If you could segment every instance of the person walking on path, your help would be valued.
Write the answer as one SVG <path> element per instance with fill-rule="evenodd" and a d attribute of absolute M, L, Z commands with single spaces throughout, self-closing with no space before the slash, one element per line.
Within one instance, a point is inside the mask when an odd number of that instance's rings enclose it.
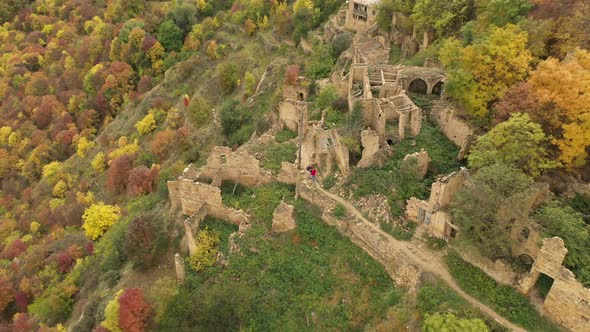
<path fill-rule="evenodd" d="M 311 165 L 306 168 L 310 173 L 311 178 L 312 180 L 312 182 L 315 186 L 316 181 L 317 171 L 314 165 Z"/>

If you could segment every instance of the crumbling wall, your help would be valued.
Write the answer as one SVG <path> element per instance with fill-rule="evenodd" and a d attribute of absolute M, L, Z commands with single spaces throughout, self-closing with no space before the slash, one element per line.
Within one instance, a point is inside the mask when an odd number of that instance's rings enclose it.
<path fill-rule="evenodd" d="M 532 288 L 535 284 L 541 273 L 549 277 L 553 278 L 554 282 L 546 297 L 544 304 L 546 313 L 554 320 L 558 322 L 568 329 L 574 331 L 589 331 L 590 321 L 590 288 L 584 288 L 582 284 L 575 279 L 575 275 L 569 270 L 561 265 L 567 252 L 567 250 L 562 239 L 557 237 L 543 239 L 543 243 L 529 274 L 520 282 L 520 290 L 525 293 L 529 293 Z"/>
<path fill-rule="evenodd" d="M 299 101 L 304 101 L 308 99 L 310 94 L 309 83 L 304 77 L 298 77 L 296 84 L 289 84 L 287 83 L 283 85 L 283 99 L 291 99 Z"/>
<path fill-rule="evenodd" d="M 468 174 L 466 169 L 462 169 L 462 170 L 454 172 L 448 175 L 438 178 L 432 185 L 429 203 L 433 208 L 441 209 L 445 209 L 449 207 L 450 202 L 456 193 L 461 189 L 467 178 Z"/>
<path fill-rule="evenodd" d="M 423 178 L 427 173 L 429 164 L 431 160 L 429 156 L 427 151 L 423 149 L 422 149 L 418 152 L 406 155 L 403 160 L 404 162 L 408 161 L 412 159 L 416 160 L 416 169 L 418 174 Z"/>
<path fill-rule="evenodd" d="M 345 28 L 351 30 L 358 32 L 365 32 L 371 28 L 375 24 L 376 20 L 376 9 L 375 7 L 380 0 L 351 0 L 348 4 L 348 8 L 346 12 L 346 17 Z M 358 13 L 355 9 L 355 4 L 358 5 L 367 6 L 367 10 L 364 14 L 366 17 L 365 21 L 358 16 Z"/>
<path fill-rule="evenodd" d="M 168 181 L 169 188 L 176 188 L 176 194 L 170 194 L 171 200 L 173 195 L 179 198 L 178 206 L 182 209 L 182 213 L 190 216 L 198 212 L 205 204 L 207 209 L 207 214 L 217 218 L 222 219 L 234 224 L 239 225 L 248 221 L 249 217 L 244 211 L 226 207 L 222 204 L 221 189 L 207 184 L 192 181 L 187 179 L 180 178 L 176 181 Z"/>
<path fill-rule="evenodd" d="M 253 156 L 242 150 L 234 151 L 228 147 L 217 146 L 213 148 L 208 157 L 207 163 L 200 171 L 199 177 L 205 177 L 213 180 L 212 184 L 216 185 L 220 185 L 222 181 L 233 181 L 248 186 L 254 186 L 271 181 L 272 177 L 270 172 L 261 169 L 259 161 Z"/>
<path fill-rule="evenodd" d="M 290 231 L 296 228 L 296 223 L 294 217 L 294 206 L 285 203 L 282 200 L 281 202 L 274 211 L 273 216 L 272 228 L 273 232 L 280 233 Z"/>
<path fill-rule="evenodd" d="M 308 120 L 308 116 L 307 107 L 301 102 L 296 101 L 292 99 L 286 99 L 279 103 L 279 116 L 281 128 L 285 127 L 292 131 L 298 132 L 299 126 L 301 122 L 304 135 L 307 129 Z"/>
<path fill-rule="evenodd" d="M 361 168 L 365 168 L 373 165 L 375 155 L 379 150 L 380 143 L 379 145 L 380 138 L 378 134 L 373 130 L 369 128 L 361 132 L 361 143 L 363 148 L 361 160 L 359 162 L 357 166 Z"/>
<path fill-rule="evenodd" d="M 291 163 L 285 162 L 281 162 L 281 169 L 278 175 L 278 181 L 281 182 L 289 184 L 296 184 L 297 182 L 298 177 L 299 173 L 297 169 L 297 165 Z"/>
<path fill-rule="evenodd" d="M 303 168 L 311 164 L 318 164 L 320 173 L 325 174 L 332 172 L 337 167 L 343 175 L 348 174 L 349 166 L 349 152 L 347 147 L 341 142 L 339 134 L 336 129 L 326 130 L 314 127 L 309 129 L 302 142 L 302 149 L 301 156 Z"/>
<path fill-rule="evenodd" d="M 435 107 L 431 112 L 431 116 L 443 133 L 461 149 L 457 158 L 461 159 L 465 158 L 474 139 L 475 135 L 475 129 L 466 121 L 456 115 L 456 111 L 449 106 L 445 107 Z"/>

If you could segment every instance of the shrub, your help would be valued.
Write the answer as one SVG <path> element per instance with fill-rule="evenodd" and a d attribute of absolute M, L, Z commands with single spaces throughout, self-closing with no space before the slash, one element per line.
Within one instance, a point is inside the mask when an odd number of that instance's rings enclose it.
<path fill-rule="evenodd" d="M 144 299 L 142 290 L 135 288 L 128 289 L 125 289 L 119 298 L 119 325 L 122 331 L 127 332 L 141 332 L 147 330 L 147 323 L 151 313 L 151 309 Z"/>
<path fill-rule="evenodd" d="M 152 168 L 151 170 L 144 166 L 140 166 L 131 170 L 129 174 L 128 191 L 131 196 L 137 196 L 152 193 L 156 188 L 156 183 L 158 176 L 159 170 L 158 166 Z"/>
<path fill-rule="evenodd" d="M 140 215 L 131 221 L 126 232 L 125 239 L 125 246 L 127 254 L 133 261 L 135 265 L 144 268 L 148 268 L 152 266 L 158 255 L 167 242 L 165 226 L 161 218 L 149 215 Z"/>
<path fill-rule="evenodd" d="M 334 61 L 332 57 L 332 50 L 331 45 L 319 42 L 321 43 L 317 43 L 313 46 L 313 50 L 306 68 L 307 76 L 315 80 L 323 78 L 328 77 L 331 72 L 334 65 Z"/>
<path fill-rule="evenodd" d="M 181 49 L 183 41 L 183 31 L 175 24 L 173 20 L 167 20 L 162 23 L 159 28 L 158 33 L 158 40 L 164 47 L 168 52 L 175 51 L 177 52 Z"/>
<path fill-rule="evenodd" d="M 135 127 L 140 135 L 142 136 L 151 132 L 157 128 L 156 120 L 155 119 L 154 115 L 151 113 L 145 116 L 142 120 L 138 121 L 135 125 Z"/>
<path fill-rule="evenodd" d="M 111 332 L 123 332 L 119 326 L 120 310 L 120 306 L 119 299 L 124 290 L 119 290 L 114 297 L 107 305 L 104 312 L 105 320 L 101 322 L 101 326 L 107 329 Z"/>
<path fill-rule="evenodd" d="M 90 141 L 85 137 L 81 137 L 78 142 L 77 147 L 77 155 L 82 158 L 85 158 L 89 150 L 91 150 L 95 145 L 94 141 Z"/>
<path fill-rule="evenodd" d="M 92 205 L 86 209 L 82 217 L 84 221 L 83 228 L 87 236 L 95 241 L 98 238 L 116 222 L 120 219 L 120 209 L 118 206 L 106 205 L 102 202 L 100 202 Z"/>
<path fill-rule="evenodd" d="M 157 133 L 155 138 L 150 144 L 151 149 L 154 154 L 159 160 L 163 160 L 169 154 L 170 150 L 175 142 L 176 135 L 174 131 L 170 130 L 164 130 Z"/>
<path fill-rule="evenodd" d="M 320 91 L 320 92 L 315 101 L 315 103 L 316 107 L 320 109 L 324 109 L 330 106 L 339 96 L 338 97 L 338 92 L 335 86 L 331 84 L 326 86 Z"/>
<path fill-rule="evenodd" d="M 328 190 L 335 186 L 336 182 L 336 178 L 332 175 L 330 175 L 325 178 L 324 177 L 323 184 L 322 182 L 324 188 Z"/>
<path fill-rule="evenodd" d="M 220 237 L 215 233 L 207 229 L 199 231 L 196 237 L 196 241 L 197 243 L 195 252 L 190 256 L 189 261 L 190 266 L 196 271 L 199 272 L 206 268 L 214 265 L 216 261 L 217 257 L 218 250 L 218 246 L 220 242 Z"/>
<path fill-rule="evenodd" d="M 228 94 L 232 92 L 236 87 L 238 81 L 240 77 L 240 69 L 237 63 L 232 62 L 224 62 L 218 65 L 216 69 L 217 76 L 221 84 L 223 91 Z"/>
<path fill-rule="evenodd" d="M 287 66 L 285 77 L 286 82 L 292 85 L 293 85 L 297 84 L 297 80 L 299 76 L 300 68 L 300 66 L 296 64 L 292 65 Z"/>
<path fill-rule="evenodd" d="M 335 217 L 339 219 L 343 218 L 346 214 L 347 210 L 346 209 L 342 204 L 338 203 L 335 207 L 332 213 L 334 216 Z"/>
<path fill-rule="evenodd" d="M 94 172 L 98 174 L 103 172 L 105 170 L 106 166 L 106 162 L 105 155 L 103 152 L 99 152 L 93 159 L 91 163 L 91 166 Z"/>
<path fill-rule="evenodd" d="M 108 171 L 107 184 L 107 188 L 112 192 L 116 194 L 123 192 L 126 187 L 128 182 L 129 174 L 132 168 L 133 160 L 130 155 L 124 155 L 117 158 L 112 161 Z"/>
<path fill-rule="evenodd" d="M 291 139 L 297 137 L 297 133 L 294 132 L 286 128 L 284 128 L 276 134 L 275 139 L 276 142 L 281 143 L 282 143 Z"/>

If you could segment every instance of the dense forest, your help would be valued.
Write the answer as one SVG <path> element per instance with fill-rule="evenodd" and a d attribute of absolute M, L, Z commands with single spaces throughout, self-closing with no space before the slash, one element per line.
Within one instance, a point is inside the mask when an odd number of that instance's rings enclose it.
<path fill-rule="evenodd" d="M 179 287 L 174 277 L 173 255 L 181 245 L 176 216 L 169 212 L 167 181 L 176 178 L 188 164 L 203 165 L 213 145 L 239 146 L 265 132 L 276 115 L 283 83 L 304 76 L 313 81 L 329 77 L 343 52 L 350 47 L 351 37 L 342 33 L 328 41 L 321 40 L 322 26 L 345 5 L 343 0 L 183 0 L 161 1 L 125 0 L 10 0 L 0 2 L 0 283 L 0 331 L 295 330 L 314 328 L 320 330 L 396 329 L 419 316 L 417 329 L 452 324 L 459 319 L 474 330 L 502 330 L 436 280 L 427 280 L 412 301 L 404 289 L 396 288 L 383 268 L 368 255 L 320 221 L 321 210 L 293 197 L 295 188 L 275 183 L 251 189 L 228 183 L 221 187 L 225 203 L 250 212 L 254 226 L 238 243 L 246 253 L 232 256 L 228 267 L 215 262 L 216 253 L 230 257 L 228 239 L 235 226 L 208 217 L 198 237 L 203 254 L 187 261 L 187 283 Z M 508 222 L 495 214 L 507 201 L 517 202 L 536 181 L 565 174 L 583 182 L 590 182 L 590 2 L 579 0 L 382 0 L 376 9 L 379 34 L 391 33 L 394 13 L 403 13 L 406 20 L 397 26 L 410 34 L 428 32 L 435 42 L 410 57 L 391 62 L 423 65 L 425 57 L 439 60 L 446 67 L 445 95 L 481 133 L 464 164 L 453 159 L 457 149 L 430 126 L 419 139 L 441 150 L 425 183 L 411 182 L 396 159 L 380 169 L 354 170 L 347 183 L 355 197 L 376 193 L 392 196 L 389 186 L 406 185 L 390 202 L 393 210 L 411 196 L 425 196 L 434 176 L 465 165 L 474 171 L 473 187 L 458 193 L 451 212 L 466 240 L 485 257 L 512 261 Z M 590 196 L 579 194 L 568 197 L 553 188 L 554 196 L 545 204 L 526 214 L 542 227 L 545 236 L 562 236 L 569 251 L 564 263 L 585 286 L 590 285 Z M 274 209 L 284 199 L 294 203 L 298 228 L 295 234 L 271 239 L 268 232 Z M 315 108 L 328 109 L 326 116 L 352 129 L 355 114 L 342 111 L 342 99 L 328 87 L 311 98 Z M 276 157 L 267 168 L 280 168 L 280 161 L 294 161 L 294 146 L 277 144 L 264 153 Z M 359 137 L 347 140 L 352 152 L 361 153 Z M 311 42 L 309 54 L 297 46 L 302 39 Z M 284 141 L 295 137 L 295 133 L 283 131 Z"/>

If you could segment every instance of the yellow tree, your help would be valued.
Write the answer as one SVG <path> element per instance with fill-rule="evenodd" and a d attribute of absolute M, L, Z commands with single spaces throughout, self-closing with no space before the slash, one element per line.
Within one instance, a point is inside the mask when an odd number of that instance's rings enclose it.
<path fill-rule="evenodd" d="M 118 221 L 120 217 L 120 208 L 117 206 L 107 205 L 101 202 L 89 206 L 85 211 L 82 217 L 84 223 L 82 227 L 85 229 L 86 236 L 94 240 L 98 238 L 111 227 L 114 223 Z"/>
<path fill-rule="evenodd" d="M 503 95 L 509 87 L 522 80 L 528 73 L 532 56 L 527 47 L 528 34 L 514 25 L 508 25 L 503 28 L 492 27 L 487 34 L 467 47 L 462 47 L 461 42 L 453 38 L 448 39 L 444 44 L 440 52 L 440 60 L 446 65 L 448 80 L 446 87 L 447 93 L 456 100 L 475 116 L 483 118 L 488 114 L 488 106 Z"/>
<path fill-rule="evenodd" d="M 590 53 L 585 50 L 578 49 L 561 62 L 556 58 L 551 58 L 539 64 L 537 70 L 532 73 L 530 80 L 532 91 L 540 102 L 557 106 L 555 112 L 559 113 L 561 126 L 563 134 L 555 139 L 554 143 L 558 145 L 561 152 L 560 160 L 568 166 L 584 166 L 587 155 L 586 149 L 590 144 Z"/>

